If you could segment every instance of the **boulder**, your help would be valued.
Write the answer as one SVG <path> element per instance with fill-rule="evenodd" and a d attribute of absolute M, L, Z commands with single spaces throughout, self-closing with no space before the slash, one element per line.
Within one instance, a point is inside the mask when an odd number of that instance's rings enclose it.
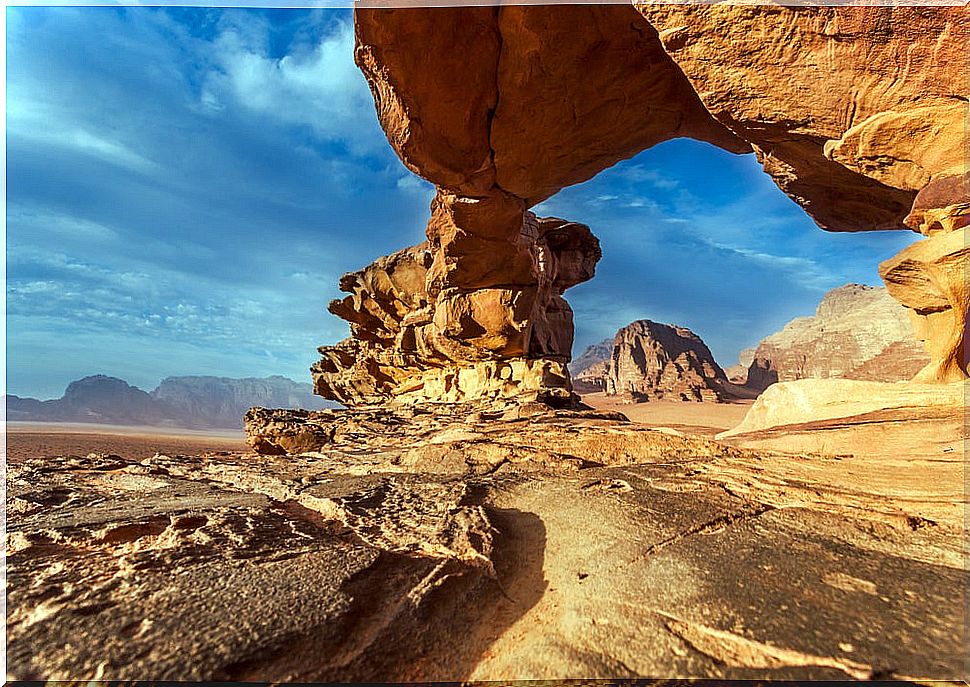
<path fill-rule="evenodd" d="M 783 426 L 796 425 L 825 420 L 856 417 L 879 411 L 892 411 L 898 419 L 917 411 L 930 407 L 951 409 L 963 406 L 964 393 L 963 384 L 923 384 L 912 382 L 886 383 L 838 379 L 814 380 L 805 379 L 775 384 L 761 394 L 738 426 L 716 436 L 721 439 Z"/>

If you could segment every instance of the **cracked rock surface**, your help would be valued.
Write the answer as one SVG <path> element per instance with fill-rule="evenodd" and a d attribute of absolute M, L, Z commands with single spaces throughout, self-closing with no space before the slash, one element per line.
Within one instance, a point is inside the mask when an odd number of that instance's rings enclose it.
<path fill-rule="evenodd" d="M 968 580 L 961 551 L 963 502 L 958 494 L 934 499 L 918 488 L 916 472 L 880 483 L 863 461 L 804 453 L 787 456 L 728 447 L 713 441 L 649 430 L 610 413 L 524 409 L 503 415 L 442 413 L 422 417 L 420 407 L 402 411 L 353 411 L 325 444 L 296 455 L 231 452 L 134 458 L 109 454 L 33 457 L 8 466 L 8 667 L 12 679 L 140 679 L 296 681 L 437 680 L 647 676 L 801 679 L 887 678 L 957 679 L 965 661 L 961 602 Z"/>

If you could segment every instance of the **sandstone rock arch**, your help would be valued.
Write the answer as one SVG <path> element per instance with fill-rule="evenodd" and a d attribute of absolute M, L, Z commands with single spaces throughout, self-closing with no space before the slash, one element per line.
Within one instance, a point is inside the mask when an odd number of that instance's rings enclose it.
<path fill-rule="evenodd" d="M 560 190 L 666 139 L 689 136 L 737 153 L 753 151 L 772 179 L 826 231 L 912 229 L 928 237 L 880 267 L 891 292 L 912 311 L 935 359 L 919 378 L 949 382 L 968 377 L 964 345 L 968 300 L 963 274 L 968 204 L 962 146 L 967 102 L 961 51 L 970 31 L 962 8 L 868 8 L 656 5 L 652 4 L 356 9 L 356 61 L 368 80 L 387 139 L 407 167 L 437 186 L 425 243 L 379 260 L 340 282 L 349 297 L 331 304 L 331 311 L 351 322 L 352 338 L 320 350 L 324 358 L 312 368 L 318 393 L 351 404 L 399 399 L 462 400 L 471 397 L 533 393 L 568 401 L 572 314 L 562 293 L 592 276 L 601 250 L 589 227 L 563 219 L 535 217 L 528 209 Z"/>

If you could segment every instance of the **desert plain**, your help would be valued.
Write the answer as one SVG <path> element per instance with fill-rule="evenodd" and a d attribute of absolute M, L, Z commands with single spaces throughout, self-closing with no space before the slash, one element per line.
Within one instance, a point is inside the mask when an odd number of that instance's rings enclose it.
<path fill-rule="evenodd" d="M 182 436 L 139 429 L 15 426 L 8 429 L 8 666 L 14 679 L 134 678 L 274 681 L 411 680 L 666 676 L 795 679 L 937 678 L 959 676 L 964 656 L 963 477 L 962 426 L 956 417 L 871 417 L 760 430 L 715 442 L 709 434 L 732 424 L 749 405 L 677 403 L 622 404 L 592 395 L 599 409 L 567 410 L 517 406 L 503 415 L 384 412 L 347 419 L 329 445 L 298 455 L 257 455 L 237 437 Z"/>

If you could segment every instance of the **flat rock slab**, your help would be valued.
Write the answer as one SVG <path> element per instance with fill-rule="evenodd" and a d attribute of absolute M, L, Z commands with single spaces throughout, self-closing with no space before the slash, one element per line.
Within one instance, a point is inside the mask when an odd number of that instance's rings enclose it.
<path fill-rule="evenodd" d="M 509 432 L 501 451 L 518 459 L 496 461 L 483 473 L 468 456 L 482 451 L 482 440 L 462 427 L 439 427 L 428 446 L 455 452 L 452 470 L 410 472 L 401 465 L 401 454 L 340 445 L 327 453 L 271 457 L 240 453 L 206 456 L 161 456 L 139 461 L 103 454 L 35 459 L 8 468 L 8 662 L 10 679 L 141 679 L 289 681 L 437 680 L 649 676 L 797 679 L 889 678 L 956 679 L 965 664 L 961 601 L 969 579 L 962 565 L 960 529 L 904 513 L 916 504 L 815 483 L 813 496 L 775 464 L 786 457 L 676 444 L 677 452 L 648 451 L 649 435 L 624 425 L 561 417 L 555 430 Z M 555 455 L 568 442 L 576 459 L 607 434 L 617 452 L 634 454 L 619 465 L 569 464 L 538 456 L 537 438 L 549 438 Z"/>

